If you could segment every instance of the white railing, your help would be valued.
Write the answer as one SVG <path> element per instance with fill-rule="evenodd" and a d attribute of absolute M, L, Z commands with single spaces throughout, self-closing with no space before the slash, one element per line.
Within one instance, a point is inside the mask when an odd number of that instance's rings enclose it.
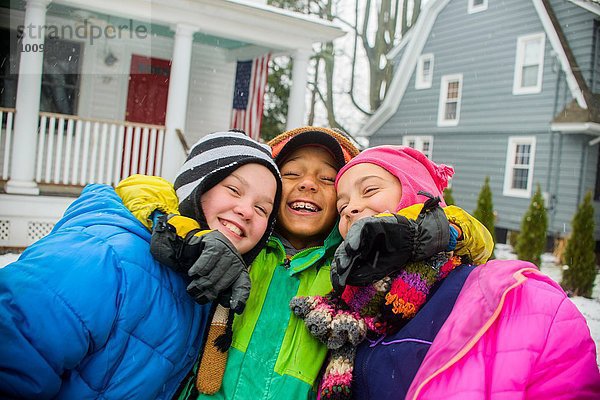
<path fill-rule="evenodd" d="M 115 184 L 125 177 L 136 173 L 152 175 L 159 175 L 162 167 L 162 155 L 165 133 L 164 126 L 125 122 L 90 119 L 73 116 L 41 112 L 39 124 L 35 180 L 39 183 L 74 185 L 84 185 L 88 183 L 98 183 Z"/>
<path fill-rule="evenodd" d="M 9 171 L 12 143 L 13 125 L 15 109 L 0 108 L 0 159 L 1 161 L 0 166 L 2 172 L 1 175 L 2 180 L 7 180 L 9 176 Z"/>

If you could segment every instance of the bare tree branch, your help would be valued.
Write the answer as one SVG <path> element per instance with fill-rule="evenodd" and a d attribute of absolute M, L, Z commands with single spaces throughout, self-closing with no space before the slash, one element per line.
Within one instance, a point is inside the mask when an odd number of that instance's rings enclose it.
<path fill-rule="evenodd" d="M 421 7 L 421 0 L 414 0 L 412 16 L 411 21 L 411 27 L 413 26 L 417 19 L 419 14 L 419 11 Z"/>
<path fill-rule="evenodd" d="M 308 118 L 308 125 L 311 126 L 314 124 L 315 117 L 315 113 L 316 99 L 318 88 L 317 84 L 318 84 L 319 73 L 320 69 L 321 57 L 317 57 L 315 60 L 315 73 L 313 87 L 311 90 L 311 97 L 310 110 Z"/>
<path fill-rule="evenodd" d="M 355 30 L 354 42 L 353 47 L 352 64 L 351 77 L 350 88 L 348 93 L 353 104 L 356 108 L 364 114 L 368 116 L 373 114 L 365 110 L 360 106 L 358 104 L 354 95 L 355 72 L 356 68 L 357 56 L 358 32 Z M 355 26 L 358 26 L 359 13 L 358 12 L 358 1 L 355 1 Z"/>
<path fill-rule="evenodd" d="M 351 59 L 351 74 L 349 87 L 342 87 L 342 96 L 348 96 L 354 108 L 369 117 L 383 102 L 393 76 L 393 64 L 385 58 L 398 39 L 404 35 L 415 23 L 423 0 L 412 0 L 413 12 L 410 12 L 409 0 L 354 0 L 354 18 L 345 18 L 336 14 L 340 4 L 347 4 L 349 0 L 303 0 L 298 2 L 307 12 L 329 21 L 336 20 L 354 32 L 352 53 L 339 51 L 332 42 L 323 43 L 320 49 L 315 52 L 311 66 L 315 68 L 313 76 L 315 81 L 309 83 L 311 94 L 311 102 L 308 119 L 311 124 L 315 121 L 317 112 L 322 103 L 326 111 L 329 126 L 342 128 L 335 115 L 335 105 L 340 97 L 339 89 L 334 91 L 335 61 L 342 55 Z M 368 70 L 368 84 L 369 92 L 367 105 L 361 106 L 364 101 L 358 98 L 357 91 L 360 81 L 357 76 L 362 76 L 359 69 L 361 65 L 357 59 L 361 53 L 360 45 L 367 56 Z"/>

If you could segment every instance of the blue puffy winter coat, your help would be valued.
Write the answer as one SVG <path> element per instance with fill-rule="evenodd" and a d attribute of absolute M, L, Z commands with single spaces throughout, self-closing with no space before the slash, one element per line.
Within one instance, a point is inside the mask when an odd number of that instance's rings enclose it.
<path fill-rule="evenodd" d="M 112 187 L 104 185 L 89 185 L 68 209 L 51 234 L 29 247 L 16 262 L 0 270 L 0 398 L 123 399 L 166 399 L 171 397 L 195 360 L 206 324 L 209 306 L 199 306 L 187 295 L 183 278 L 155 261 L 149 252 L 150 232 L 125 207 Z"/>

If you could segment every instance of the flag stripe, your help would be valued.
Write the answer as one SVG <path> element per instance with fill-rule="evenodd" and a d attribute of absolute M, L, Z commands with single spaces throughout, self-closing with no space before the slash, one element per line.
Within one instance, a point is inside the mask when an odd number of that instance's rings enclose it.
<path fill-rule="evenodd" d="M 232 116 L 231 121 L 231 128 L 242 129 L 251 137 L 258 140 L 260 133 L 264 103 L 264 96 L 266 88 L 268 73 L 268 65 L 271 56 L 268 54 L 252 61 L 250 74 L 247 73 L 248 62 L 238 62 L 236 77 Z"/>

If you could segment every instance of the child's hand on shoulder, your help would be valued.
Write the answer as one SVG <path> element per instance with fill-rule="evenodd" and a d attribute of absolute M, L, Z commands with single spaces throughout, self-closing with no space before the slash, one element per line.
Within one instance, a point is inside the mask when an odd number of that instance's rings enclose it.
<path fill-rule="evenodd" d="M 201 230 L 199 224 L 193 219 L 175 214 L 158 216 L 152 233 L 150 250 L 155 259 L 179 273 L 183 273 L 190 282 L 187 288 L 188 294 L 200 304 L 205 304 L 216 300 L 225 307 L 231 308 L 235 313 L 242 313 L 249 295 L 250 285 L 248 269 L 242 257 L 230 241 L 221 232 L 214 230 Z"/>

